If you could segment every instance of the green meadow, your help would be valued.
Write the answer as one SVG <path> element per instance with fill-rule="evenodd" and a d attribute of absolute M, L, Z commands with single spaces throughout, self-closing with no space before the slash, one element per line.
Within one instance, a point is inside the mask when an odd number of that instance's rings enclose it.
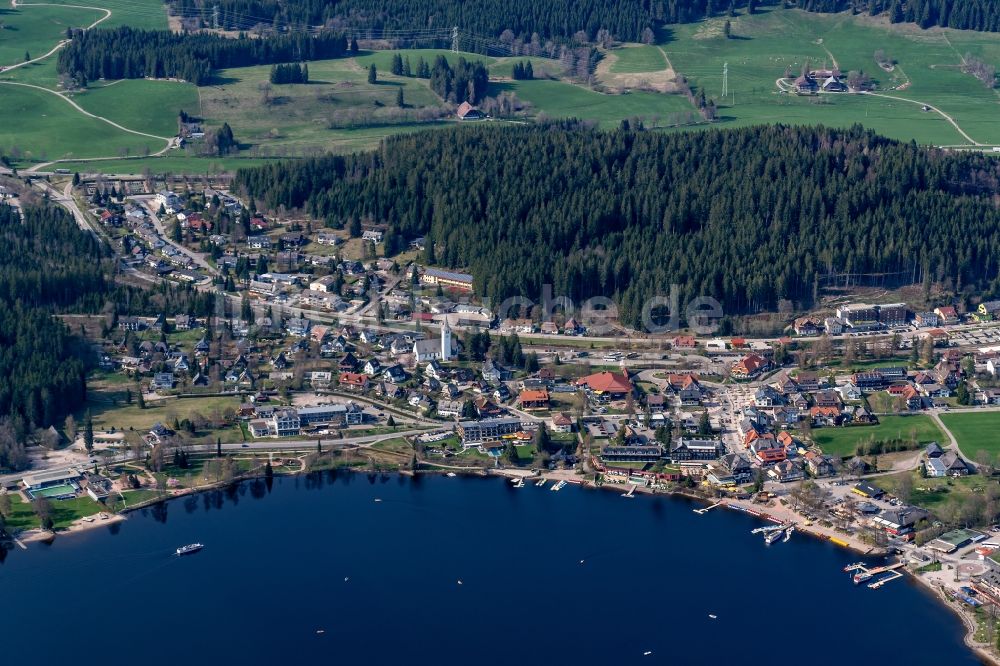
<path fill-rule="evenodd" d="M 518 98 L 531 104 L 535 113 L 555 118 L 574 118 L 598 121 L 601 126 L 608 127 L 615 126 L 623 119 L 639 116 L 664 116 L 672 113 L 693 110 L 690 104 L 683 96 L 641 91 L 635 91 L 623 94 L 613 94 L 597 92 L 565 81 L 532 80 L 492 83 L 490 89 L 492 94 L 508 91 L 514 92 Z"/>
<path fill-rule="evenodd" d="M 0 88 L 0 100 L 4 121 L 0 126 L 0 151 L 19 159 L 42 161 L 64 158 L 112 157 L 127 149 L 133 155 L 143 154 L 147 148 L 154 153 L 166 144 L 156 139 L 134 135 L 118 129 L 100 120 L 82 115 L 65 100 L 50 92 L 20 86 L 6 85 Z"/>
<path fill-rule="evenodd" d="M 974 462 L 979 451 L 986 451 L 991 460 L 996 460 L 1000 450 L 1000 412 L 984 412 L 965 413 L 961 412 L 940 414 L 941 420 L 955 438 L 963 454 L 970 457 Z"/>
<path fill-rule="evenodd" d="M 212 175 L 234 171 L 238 168 L 260 166 L 275 160 L 271 159 L 238 157 L 202 157 L 189 155 L 183 151 L 172 151 L 162 156 L 130 158 L 125 160 L 117 159 L 86 161 L 72 161 L 62 162 L 57 166 L 75 172 L 129 175 L 141 175 L 147 171 L 154 174 L 169 174 Z"/>
<path fill-rule="evenodd" d="M 83 4 L 110 10 L 113 14 L 99 25 L 103 27 L 115 27 L 123 25 L 146 29 L 167 29 L 168 25 L 167 16 L 165 5 L 161 0 L 88 0 L 84 2 L 77 0 L 45 0 L 51 4 L 66 5 Z"/>
<path fill-rule="evenodd" d="M 656 46 L 644 45 L 628 45 L 622 48 L 616 49 L 610 54 L 614 61 L 610 66 L 610 72 L 615 73 L 643 73 L 660 71 L 667 67 L 667 62 L 662 52 Z"/>
<path fill-rule="evenodd" d="M 24 61 L 24 57 L 26 50 L 33 59 L 45 54 L 64 38 L 67 27 L 86 27 L 105 14 L 97 10 L 69 7 L 29 6 L 13 8 L 5 6 L 0 10 L 0 67 L 13 65 Z"/>
<path fill-rule="evenodd" d="M 73 100 L 89 112 L 109 119 L 123 126 L 159 136 L 169 137 L 177 134 L 177 117 L 180 109 L 197 116 L 200 112 L 199 94 L 195 86 L 179 82 L 137 79 L 113 81 L 91 86 L 85 91 L 73 94 Z"/>
<path fill-rule="evenodd" d="M 966 52 L 995 63 L 1000 56 L 1000 35 L 939 29 L 922 31 L 912 26 L 890 26 L 870 17 L 814 14 L 792 10 L 774 9 L 754 15 L 742 15 L 731 19 L 733 39 L 723 37 L 722 18 L 672 28 L 670 40 L 663 45 L 675 69 L 720 103 L 722 126 L 741 126 L 764 122 L 815 123 L 844 127 L 857 122 L 894 138 L 933 144 L 967 144 L 967 140 L 937 113 L 922 110 L 922 104 L 931 104 L 952 117 L 974 140 L 983 143 L 1000 143 L 1000 129 L 995 120 L 999 95 L 959 69 Z M 900 97 L 903 101 L 881 97 L 843 94 L 802 97 L 777 93 L 776 82 L 788 69 L 796 76 L 807 62 L 813 66 L 837 66 L 844 72 L 859 70 L 870 74 L 879 84 L 878 94 Z M 881 70 L 873 57 L 878 48 L 899 62 L 892 73 Z M 729 97 L 722 99 L 723 67 L 728 63 Z"/>

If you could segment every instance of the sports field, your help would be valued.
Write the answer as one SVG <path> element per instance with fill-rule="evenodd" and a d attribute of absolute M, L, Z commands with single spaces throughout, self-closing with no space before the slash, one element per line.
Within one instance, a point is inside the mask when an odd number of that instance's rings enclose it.
<path fill-rule="evenodd" d="M 826 454 L 844 457 L 853 456 L 858 444 L 869 440 L 884 441 L 892 439 L 915 440 L 922 445 L 933 441 L 945 442 L 944 435 L 931 418 L 925 415 L 912 415 L 908 416 L 881 416 L 879 425 L 867 426 L 833 427 L 817 428 L 812 431 L 813 440 Z"/>
<path fill-rule="evenodd" d="M 971 458 L 974 463 L 980 451 L 985 451 L 989 456 L 990 460 L 996 460 L 1000 450 L 1000 412 L 985 412 L 947 413 L 939 415 L 942 421 L 955 438 L 963 454 Z"/>

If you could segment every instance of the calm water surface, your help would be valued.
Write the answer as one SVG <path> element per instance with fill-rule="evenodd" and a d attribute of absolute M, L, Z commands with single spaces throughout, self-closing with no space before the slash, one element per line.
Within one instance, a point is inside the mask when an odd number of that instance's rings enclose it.
<path fill-rule="evenodd" d="M 840 569 L 857 556 L 801 534 L 769 547 L 749 531 L 760 524 L 748 516 L 718 509 L 699 517 L 687 500 L 621 496 L 568 486 L 558 493 L 529 486 L 516 490 L 500 479 L 375 477 L 327 474 L 245 483 L 227 491 L 188 497 L 134 514 L 125 523 L 9 552 L 0 566 L 0 588 L 6 601 L 1 643 L 7 657 L 41 664 L 78 662 L 85 654 L 99 664 L 313 663 L 556 664 L 722 664 L 978 664 L 963 645 L 960 621 L 916 585 L 899 579 L 878 590 L 854 586 Z M 182 558 L 172 555 L 175 547 L 197 541 L 207 544 L 202 553 Z"/>

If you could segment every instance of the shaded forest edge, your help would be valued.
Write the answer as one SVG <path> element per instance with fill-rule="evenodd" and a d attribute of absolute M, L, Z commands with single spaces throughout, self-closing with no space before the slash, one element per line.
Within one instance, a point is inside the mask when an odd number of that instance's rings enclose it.
<path fill-rule="evenodd" d="M 938 285 L 949 291 L 1000 293 L 1000 214 L 992 198 L 1000 191 L 1000 164 L 987 156 L 930 150 L 884 138 L 857 126 L 848 130 L 780 126 L 670 134 L 625 130 L 599 131 L 569 121 L 528 127 L 477 126 L 389 138 L 377 152 L 315 158 L 238 171 L 235 184 L 265 209 L 299 209 L 331 228 L 347 228 L 359 236 L 364 225 L 385 225 L 385 252 L 391 257 L 415 238 L 427 237 L 425 263 L 469 270 L 478 294 L 496 303 L 516 295 L 539 301 L 545 284 L 578 303 L 597 295 L 614 299 L 624 324 L 639 327 L 644 304 L 678 286 L 681 304 L 703 295 L 717 299 L 728 315 L 774 311 L 786 304 L 804 310 L 815 304 L 824 283 L 844 275 L 881 274 L 900 284 Z"/>

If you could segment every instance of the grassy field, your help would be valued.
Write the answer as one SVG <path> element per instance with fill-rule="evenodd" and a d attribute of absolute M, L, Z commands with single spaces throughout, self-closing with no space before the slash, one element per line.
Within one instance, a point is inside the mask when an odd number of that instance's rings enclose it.
<path fill-rule="evenodd" d="M 875 480 L 876 485 L 891 494 L 896 494 L 900 485 L 900 480 L 905 476 L 909 476 L 912 480 L 913 491 L 910 497 L 910 503 L 932 511 L 940 506 L 953 497 L 960 500 L 973 494 L 983 493 L 984 486 L 990 481 L 982 476 L 977 475 L 955 478 L 923 478 L 918 471 L 907 471 L 880 477 Z"/>
<path fill-rule="evenodd" d="M 80 518 L 96 514 L 105 510 L 104 506 L 85 495 L 74 499 L 50 501 L 52 509 L 51 516 L 53 520 L 55 529 L 63 529 Z M 11 512 L 6 521 L 8 528 L 13 531 L 36 528 L 40 527 L 40 523 L 30 504 L 22 500 L 21 496 L 11 493 Z"/>
<path fill-rule="evenodd" d="M 950 115 L 977 141 L 988 143 L 1000 142 L 1000 130 L 993 121 L 997 112 L 998 95 L 958 69 L 966 51 L 995 63 L 1000 47 L 1000 36 L 939 29 L 921 32 L 910 26 L 888 26 L 868 17 L 851 17 L 846 14 L 827 15 L 777 9 L 731 19 L 734 39 L 725 39 L 722 33 L 723 18 L 673 28 L 670 41 L 663 45 L 674 67 L 710 97 L 720 98 L 724 63 L 728 63 L 730 97 L 719 102 L 722 126 L 741 126 L 763 122 L 816 123 L 843 127 L 858 122 L 888 136 L 925 143 L 955 144 L 968 142 L 937 113 L 922 111 L 919 102 L 935 105 Z M 864 70 L 879 82 L 880 93 L 901 97 L 908 101 L 853 95 L 827 95 L 804 97 L 777 94 L 775 80 L 783 76 L 787 66 L 796 75 L 807 62 L 815 66 L 836 64 L 843 71 Z M 892 74 L 882 71 L 875 63 L 873 53 L 880 48 L 900 63 Z"/>
<path fill-rule="evenodd" d="M 108 9 L 112 12 L 111 17 L 99 25 L 103 28 L 108 28 L 123 25 L 147 29 L 167 29 L 168 25 L 165 4 L 159 0 L 88 0 L 84 2 L 77 0 L 45 0 L 52 4 L 81 4 Z"/>
<path fill-rule="evenodd" d="M 155 151 L 163 147 L 164 143 L 154 139 L 126 133 L 102 121 L 82 115 L 64 100 L 53 94 L 34 89 L 17 86 L 0 86 L 0 107 L 4 120 L 0 128 L 0 151 L 17 157 L 18 153 L 36 160 L 48 160 L 67 157 L 96 157 L 113 156 L 126 148 L 133 154 L 142 154 L 146 148 Z"/>
<path fill-rule="evenodd" d="M 86 27 L 105 14 L 97 10 L 71 7 L 29 6 L 12 8 L 6 3 L 0 10 L 0 23 L 3 27 L 0 31 L 0 66 L 8 66 L 23 62 L 26 50 L 33 59 L 45 54 L 65 37 L 65 32 L 68 27 Z"/>
<path fill-rule="evenodd" d="M 1000 430 L 1000 412 L 973 412 L 971 413 L 946 413 L 940 415 L 941 420 L 956 439 L 962 452 L 975 461 L 978 451 L 986 451 L 989 455 L 991 460 L 996 459 L 1000 451 L 1000 439 L 997 435 Z"/>
<path fill-rule="evenodd" d="M 491 68 L 498 60 L 481 54 L 461 52 L 457 53 L 444 49 L 402 49 L 388 51 L 374 51 L 359 54 L 356 58 L 358 64 L 367 70 L 371 64 L 375 64 L 379 75 L 390 73 L 392 59 L 396 53 L 405 58 L 409 58 L 411 65 L 411 69 L 415 70 L 420 58 L 424 59 L 431 67 L 438 56 L 444 56 L 452 66 L 462 57 L 469 62 L 482 62 Z M 312 71 L 310 67 L 310 77 L 312 77 Z"/>
<path fill-rule="evenodd" d="M 555 118 L 572 117 L 597 121 L 601 126 L 608 127 L 616 126 L 623 119 L 639 116 L 664 116 L 678 112 L 689 112 L 693 108 L 683 96 L 638 91 L 626 94 L 604 94 L 568 82 L 547 80 L 532 80 L 491 83 L 490 90 L 494 95 L 504 91 L 512 91 L 522 100 L 532 104 L 535 112 Z"/>
<path fill-rule="evenodd" d="M 827 454 L 844 457 L 853 455 L 858 444 L 873 438 L 877 440 L 908 439 L 912 436 L 922 444 L 933 441 L 944 442 L 944 435 L 935 423 L 927 415 L 914 415 L 910 416 L 882 416 L 878 425 L 870 426 L 832 427 L 814 429 L 812 435 L 815 442 Z"/>
<path fill-rule="evenodd" d="M 91 391 L 91 398 L 88 402 L 85 409 L 76 414 L 77 421 L 82 424 L 86 408 L 91 411 L 95 431 L 101 431 L 112 427 L 120 431 L 134 431 L 145 434 L 155 422 L 161 422 L 171 428 L 175 419 L 180 420 L 191 417 L 197 413 L 209 418 L 216 412 L 222 413 L 228 408 L 237 409 L 240 401 L 234 397 L 224 397 L 210 396 L 194 398 L 151 400 L 147 401 L 145 409 L 140 409 L 134 398 L 136 391 L 134 386 L 120 386 L 116 387 L 98 387 Z M 224 441 L 243 441 L 236 428 L 232 428 L 212 435 L 221 435 Z M 125 391 L 130 388 L 133 393 L 133 404 L 126 404 Z"/>
<path fill-rule="evenodd" d="M 667 68 L 667 63 L 662 52 L 656 46 L 642 45 L 629 45 L 613 50 L 610 55 L 615 60 L 610 66 L 611 73 L 642 73 L 659 71 Z"/>
<path fill-rule="evenodd" d="M 275 161 L 275 159 L 239 157 L 198 157 L 178 151 L 173 151 L 161 157 L 138 158 L 125 160 L 114 159 L 104 160 L 68 162 L 60 163 L 59 167 L 81 172 L 111 174 L 142 174 L 146 169 L 155 174 L 215 174 L 233 171 L 242 167 L 254 167 Z"/>
<path fill-rule="evenodd" d="M 256 146 L 253 155 L 299 155 L 311 149 L 346 151 L 370 147 L 389 134 L 420 129 L 427 125 L 411 123 L 397 124 L 396 92 L 402 88 L 407 111 L 411 112 L 439 107 L 440 103 L 425 80 L 399 77 L 380 71 L 378 83 L 368 84 L 365 61 L 390 56 L 385 52 L 353 59 L 318 61 L 309 63 L 310 83 L 306 85 L 271 85 L 267 83 L 270 70 L 269 65 L 220 71 L 220 84 L 199 88 L 202 114 L 210 124 L 220 124 L 224 120 L 231 124 L 238 141 Z M 352 128 L 351 119 L 381 122 L 377 126 Z"/>
<path fill-rule="evenodd" d="M 201 112 L 197 87 L 190 84 L 167 81 L 154 81 L 141 79 L 113 81 L 103 85 L 91 86 L 85 92 L 73 94 L 73 100 L 89 112 L 109 119 L 123 126 L 160 136 L 168 137 L 177 134 L 177 116 L 181 109 L 195 116 Z"/>

